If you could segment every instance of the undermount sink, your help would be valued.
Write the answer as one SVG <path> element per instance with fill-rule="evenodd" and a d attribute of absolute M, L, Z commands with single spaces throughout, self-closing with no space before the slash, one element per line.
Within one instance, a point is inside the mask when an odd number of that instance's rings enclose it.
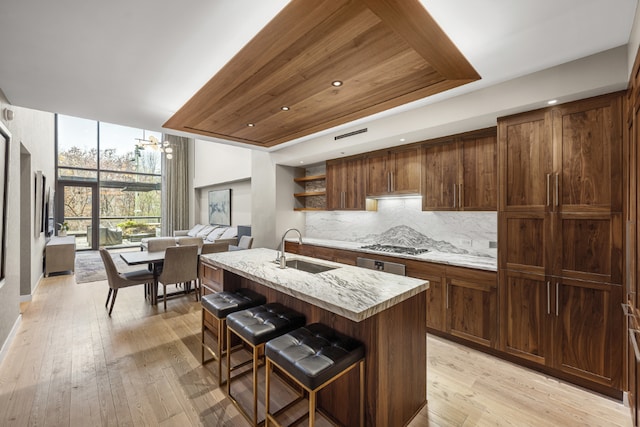
<path fill-rule="evenodd" d="M 328 266 L 314 263 L 301 260 L 297 259 L 286 260 L 286 267 L 303 271 L 314 274 L 332 270 L 338 268 L 336 267 Z"/>

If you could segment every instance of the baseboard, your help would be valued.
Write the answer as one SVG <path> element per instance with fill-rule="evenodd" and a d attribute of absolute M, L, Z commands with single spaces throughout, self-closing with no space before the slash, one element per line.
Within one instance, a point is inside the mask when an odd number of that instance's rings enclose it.
<path fill-rule="evenodd" d="M 21 323 L 22 316 L 23 315 L 19 314 L 7 338 L 3 344 L 0 350 L 0 365 L 1 365 L 8 350 L 17 332 L 19 324 Z"/>
<path fill-rule="evenodd" d="M 34 289 L 32 289 L 30 294 L 26 295 L 20 295 L 20 303 L 29 302 L 32 300 L 34 294 L 44 278 L 45 277 L 42 273 L 36 282 L 36 285 Z"/>

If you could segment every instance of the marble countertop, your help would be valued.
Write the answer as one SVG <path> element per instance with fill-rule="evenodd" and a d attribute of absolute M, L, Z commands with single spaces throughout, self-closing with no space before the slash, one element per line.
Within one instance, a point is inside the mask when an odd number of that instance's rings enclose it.
<path fill-rule="evenodd" d="M 298 259 L 336 268 L 332 270 L 314 274 L 292 268 L 280 269 L 275 261 L 278 251 L 264 248 L 208 254 L 202 256 L 208 263 L 236 274 L 354 321 L 359 322 L 428 289 L 428 281 L 371 270 L 294 254 L 287 254 L 287 260 Z"/>
<path fill-rule="evenodd" d="M 399 254 L 363 249 L 360 247 L 365 245 L 364 243 L 340 241 L 303 237 L 303 244 L 306 244 L 327 247 L 388 256 L 403 259 L 410 259 L 476 269 L 490 271 L 497 271 L 497 259 L 488 257 L 431 251 L 418 255 Z M 294 238 L 289 238 L 285 240 L 298 244 L 298 240 Z"/>

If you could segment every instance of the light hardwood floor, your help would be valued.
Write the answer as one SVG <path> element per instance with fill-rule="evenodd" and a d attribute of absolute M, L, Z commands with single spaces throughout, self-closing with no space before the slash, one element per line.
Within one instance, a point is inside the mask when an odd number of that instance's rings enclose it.
<path fill-rule="evenodd" d="M 72 275 L 44 278 L 30 303 L 24 307 L 23 318 L 16 337 L 0 367 L 0 426 L 7 426 L 125 426 L 248 426 L 217 384 L 214 365 L 200 366 L 200 308 L 191 296 L 169 301 L 167 312 L 149 306 L 144 300 L 142 286 L 120 290 L 111 319 L 104 308 L 107 291 L 106 282 L 76 284 Z M 618 402 L 438 338 L 428 337 L 428 404 L 409 426 L 631 426 L 629 410 Z"/>

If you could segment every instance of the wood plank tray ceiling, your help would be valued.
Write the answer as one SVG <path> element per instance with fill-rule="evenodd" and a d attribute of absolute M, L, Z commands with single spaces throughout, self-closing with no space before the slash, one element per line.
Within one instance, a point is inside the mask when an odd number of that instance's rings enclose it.
<path fill-rule="evenodd" d="M 270 147 L 447 90 L 480 79 L 479 75 L 417 0 L 292 0 L 285 8 L 163 125 L 167 128 L 266 147 Z M 333 87 L 332 81 L 343 81 L 343 86 Z"/>

